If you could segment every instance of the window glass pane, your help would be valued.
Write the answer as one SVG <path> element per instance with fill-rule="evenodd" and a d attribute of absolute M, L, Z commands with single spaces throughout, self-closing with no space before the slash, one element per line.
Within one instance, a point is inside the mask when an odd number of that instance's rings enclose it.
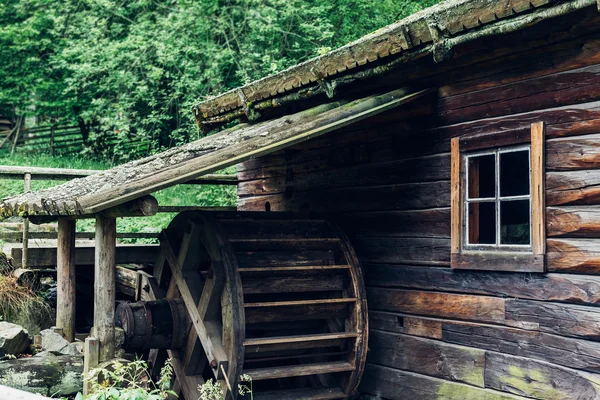
<path fill-rule="evenodd" d="M 526 245 L 530 244 L 530 200 L 516 200 L 514 201 L 501 201 L 500 209 L 501 229 L 501 244 L 515 244 Z"/>
<path fill-rule="evenodd" d="M 469 235 L 468 240 L 468 244 L 496 244 L 496 226 L 495 222 L 496 218 L 495 202 L 483 202 L 481 203 L 470 203 L 468 207 L 468 219 L 469 223 L 468 232 Z"/>
<path fill-rule="evenodd" d="M 530 178 L 530 174 L 529 151 L 527 150 L 504 153 L 500 153 L 500 196 L 502 197 L 522 195 L 528 195 L 530 192 L 529 184 Z"/>
<path fill-rule="evenodd" d="M 468 176 L 469 198 L 495 198 L 495 154 L 487 155 L 468 157 Z"/>

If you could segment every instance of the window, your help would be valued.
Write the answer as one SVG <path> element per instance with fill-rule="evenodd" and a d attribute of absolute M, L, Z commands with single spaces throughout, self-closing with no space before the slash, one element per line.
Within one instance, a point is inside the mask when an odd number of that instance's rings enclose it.
<path fill-rule="evenodd" d="M 531 131 L 524 135 L 522 131 L 501 133 L 493 136 L 476 136 L 452 139 L 452 268 L 470 269 L 543 272 L 545 245 L 543 166 L 543 123 L 532 124 Z"/>

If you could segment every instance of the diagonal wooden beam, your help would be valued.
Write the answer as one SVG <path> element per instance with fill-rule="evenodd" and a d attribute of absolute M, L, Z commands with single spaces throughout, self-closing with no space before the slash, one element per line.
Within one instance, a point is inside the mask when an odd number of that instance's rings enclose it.
<path fill-rule="evenodd" d="M 178 288 L 187 310 L 194 328 L 216 376 L 218 376 L 217 371 L 221 371 L 221 365 L 226 371 L 228 368 L 228 360 L 224 349 L 220 341 L 213 339 L 221 336 L 217 327 L 213 324 L 206 323 L 201 317 L 191 291 L 184 277 L 180 263 L 175 254 L 166 234 L 160 234 L 160 246 L 171 269 L 174 281 Z"/>

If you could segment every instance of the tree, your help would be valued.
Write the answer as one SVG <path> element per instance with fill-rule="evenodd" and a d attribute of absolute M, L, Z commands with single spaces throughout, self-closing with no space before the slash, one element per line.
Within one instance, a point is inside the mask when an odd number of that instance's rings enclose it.
<path fill-rule="evenodd" d="M 72 0 L 2 0 L 4 4 L 0 11 L 0 57 L 8 62 L 0 65 L 0 104 L 15 105 L 20 113 L 34 113 L 70 121 L 79 120 L 90 132 L 89 146 L 95 152 L 109 154 L 115 150 L 103 148 L 103 138 L 110 134 L 148 138 L 154 145 L 153 150 L 195 139 L 197 133 L 191 114 L 191 105 L 199 100 L 276 72 L 350 41 L 436 1 L 384 0 L 376 2 L 365 0 Z"/>

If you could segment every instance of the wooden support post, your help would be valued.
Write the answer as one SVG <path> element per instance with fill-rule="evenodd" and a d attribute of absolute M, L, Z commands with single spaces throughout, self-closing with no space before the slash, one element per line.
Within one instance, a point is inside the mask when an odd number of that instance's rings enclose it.
<path fill-rule="evenodd" d="M 74 340 L 75 328 L 76 290 L 75 261 L 75 241 L 76 221 L 65 218 L 59 218 L 58 223 L 57 264 L 57 295 L 56 326 L 63 329 L 65 339 L 71 342 Z"/>
<path fill-rule="evenodd" d="M 100 342 L 100 362 L 106 361 L 110 359 L 114 356 L 115 346 L 115 324 L 114 320 L 115 310 L 115 299 L 116 285 L 115 281 L 116 269 L 115 263 L 116 241 L 116 219 L 98 215 L 96 219 L 94 297 L 94 335 Z"/>
<path fill-rule="evenodd" d="M 22 268 L 27 268 L 28 247 L 29 231 L 29 220 L 26 216 L 23 221 L 23 230 L 22 263 Z M 24 173 L 24 193 L 30 192 L 31 188 L 31 173 Z"/>
<path fill-rule="evenodd" d="M 86 337 L 84 345 L 84 369 L 83 373 L 84 377 L 83 393 L 84 397 L 90 394 L 91 384 L 89 377 L 89 372 L 95 368 L 99 363 L 99 345 L 100 343 L 98 339 L 93 337 Z"/>

